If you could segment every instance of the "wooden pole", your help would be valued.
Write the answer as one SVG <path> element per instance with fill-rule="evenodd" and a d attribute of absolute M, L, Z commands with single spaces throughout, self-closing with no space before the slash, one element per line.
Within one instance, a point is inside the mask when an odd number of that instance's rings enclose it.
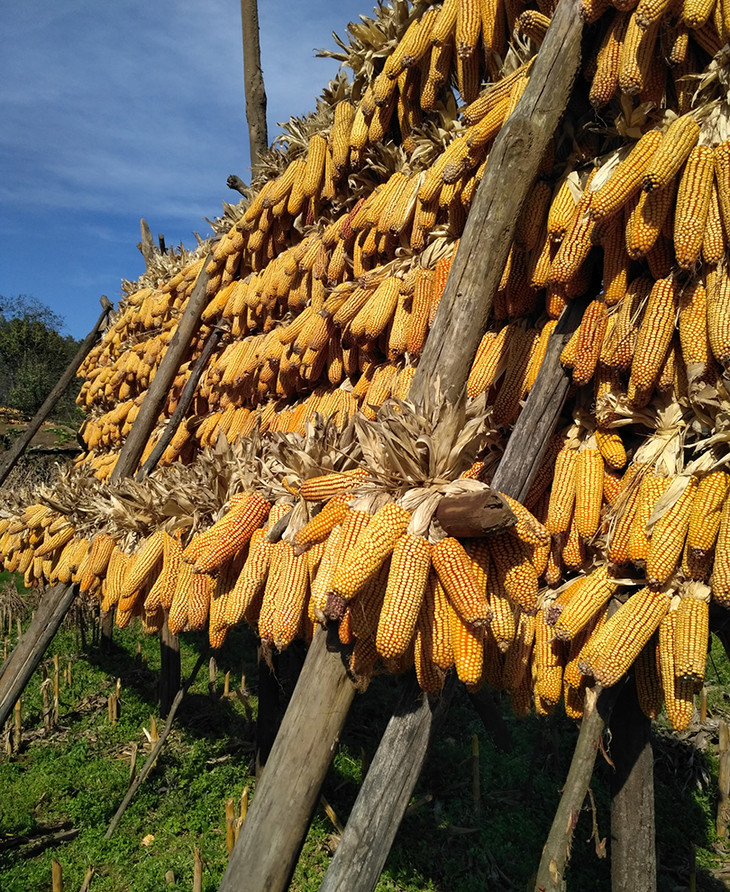
<path fill-rule="evenodd" d="M 191 370 L 176 407 L 169 419 L 161 436 L 147 459 L 140 468 L 136 476 L 136 481 L 141 481 L 154 469 L 167 446 L 170 442 L 185 415 L 192 400 L 200 378 L 206 368 L 214 350 L 226 329 L 216 326 L 211 330 L 201 353 L 195 361 Z"/>
<path fill-rule="evenodd" d="M 728 827 L 728 819 L 730 815 L 730 729 L 726 721 L 719 720 L 719 758 L 718 781 L 718 798 L 716 822 L 716 830 L 718 837 L 723 839 L 727 837 Z"/>
<path fill-rule="evenodd" d="M 409 397 L 418 406 L 423 406 L 435 382 L 440 379 L 442 397 L 453 404 L 464 389 L 473 360 L 486 327 L 493 300 L 507 259 L 521 205 L 532 186 L 547 146 L 567 105 L 580 60 L 580 48 L 583 26 L 579 0 L 560 0 L 534 64 L 526 89 L 514 111 L 498 134 L 472 205 L 435 319 L 411 386 Z"/>
<path fill-rule="evenodd" d="M 612 711 L 610 722 L 611 741 L 610 752 L 614 768 L 611 784 L 611 892 L 657 892 L 655 837 L 653 757 L 650 737 L 651 721 L 640 709 L 635 683 L 632 677 L 624 686 Z"/>
<path fill-rule="evenodd" d="M 326 632 L 318 630 L 315 634 L 297 684 L 249 809 L 248 817 L 242 827 L 220 887 L 220 892 L 260 892 L 287 889 L 314 808 L 318 799 L 320 786 L 334 753 L 336 745 L 356 689 L 349 679 L 340 654 L 326 651 Z"/>
<path fill-rule="evenodd" d="M 0 463 L 0 484 L 2 484 L 39 429 L 67 388 L 81 364 L 95 344 L 100 330 L 114 305 L 103 295 L 100 300 L 103 308 L 101 313 L 94 326 L 82 343 L 77 353 L 65 371 L 31 421 L 22 436 L 16 441 Z"/>
<path fill-rule="evenodd" d="M 245 101 L 246 115 L 249 132 L 250 157 L 252 166 L 268 148 L 268 140 L 266 114 L 267 100 L 261 64 L 258 11 L 257 0 L 241 0 L 241 8 Z"/>
<path fill-rule="evenodd" d="M 59 584 L 44 593 L 35 616 L 27 630 L 0 669 L 0 728 L 4 724 L 12 711 L 15 703 L 38 666 L 51 640 L 55 634 L 78 592 L 78 586 Z"/>
<path fill-rule="evenodd" d="M 563 879 L 570 851 L 574 829 L 585 798 L 593 771 L 596 756 L 603 732 L 608 722 L 612 708 L 624 683 L 620 682 L 611 688 L 603 689 L 598 685 L 587 690 L 581 727 L 568 774 L 550 831 L 543 850 L 535 885 L 535 892 L 561 892 L 564 888 Z"/>
<path fill-rule="evenodd" d="M 61 864 L 54 858 L 52 860 L 52 888 L 53 892 L 63 892 L 63 881 Z"/>
<path fill-rule="evenodd" d="M 206 290 L 209 277 L 207 270 L 210 254 L 204 262 L 184 311 L 179 320 L 176 330 L 148 389 L 132 428 L 122 448 L 118 459 L 110 478 L 111 482 L 116 482 L 123 478 L 134 474 L 149 437 L 158 421 L 162 404 L 167 395 L 185 354 L 189 350 L 192 337 L 199 323 L 200 316 L 208 300 Z"/>

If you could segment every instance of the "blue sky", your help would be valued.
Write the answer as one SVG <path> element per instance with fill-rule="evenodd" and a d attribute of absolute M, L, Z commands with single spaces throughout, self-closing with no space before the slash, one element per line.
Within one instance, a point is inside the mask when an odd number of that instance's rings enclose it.
<path fill-rule="evenodd" d="M 204 218 L 220 215 L 223 201 L 237 200 L 225 182 L 230 173 L 249 180 L 248 133 L 244 116 L 240 0 L 117 0 L 112 4 L 91 0 L 0 0 L 4 35 L 0 71 L 0 296 L 31 295 L 65 319 L 65 332 L 82 339 L 100 314 L 99 296 L 105 294 L 116 303 L 121 298 L 121 279 L 136 279 L 145 269 L 138 247 L 140 217 L 146 218 L 154 237 L 163 232 L 168 245 L 196 246 L 193 232 L 210 233 Z M 314 58 L 315 48 L 334 48 L 333 31 L 344 37 L 346 23 L 373 12 L 372 0 L 288 0 L 259 0 L 262 59 L 268 102 L 269 140 L 280 132 L 275 123 L 313 110 L 317 95 L 339 68 L 334 60 Z"/>

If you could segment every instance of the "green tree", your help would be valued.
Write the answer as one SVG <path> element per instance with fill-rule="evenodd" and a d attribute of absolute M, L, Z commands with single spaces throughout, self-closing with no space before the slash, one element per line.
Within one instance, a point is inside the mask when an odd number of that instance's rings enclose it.
<path fill-rule="evenodd" d="M 0 404 L 33 415 L 39 408 L 78 350 L 79 342 L 60 333 L 65 321 L 43 303 L 25 294 L 12 298 L 0 297 Z M 70 386 L 55 408 L 53 416 L 56 420 L 74 423 L 78 422 L 78 411 L 74 403 L 80 387 L 79 381 Z"/>

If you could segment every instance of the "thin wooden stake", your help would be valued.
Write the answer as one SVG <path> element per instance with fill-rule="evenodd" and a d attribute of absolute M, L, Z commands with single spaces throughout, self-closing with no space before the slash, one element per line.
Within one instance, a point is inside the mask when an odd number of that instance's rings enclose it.
<path fill-rule="evenodd" d="M 16 752 L 20 749 L 22 738 L 22 700 L 20 697 L 14 706 L 14 748 Z"/>
<path fill-rule="evenodd" d="M 193 892 L 202 892 L 203 885 L 202 884 L 202 880 L 203 864 L 199 848 L 195 845 L 194 852 L 193 886 Z"/>
<path fill-rule="evenodd" d="M 51 680 L 47 678 L 41 683 L 42 705 L 42 715 L 44 728 L 47 732 L 51 730 L 52 724 L 52 712 L 50 700 L 50 692 L 52 685 Z"/>
<path fill-rule="evenodd" d="M 700 696 L 700 707 L 699 711 L 700 719 L 700 723 L 703 724 L 707 721 L 707 688 L 703 685 Z"/>
<path fill-rule="evenodd" d="M 67 667 L 66 682 L 68 687 L 72 686 L 72 663 L 69 659 Z"/>
<path fill-rule="evenodd" d="M 230 796 L 225 803 L 226 829 L 226 850 L 229 856 L 233 850 L 235 842 L 235 822 L 234 799 Z"/>
<path fill-rule="evenodd" d="M 226 672 L 224 679 L 224 688 L 223 697 L 227 699 L 230 695 L 230 670 Z"/>
<path fill-rule="evenodd" d="M 109 825 L 105 835 L 105 839 L 110 839 L 136 791 L 153 767 L 172 726 L 173 721 L 178 708 L 185 694 L 194 680 L 205 659 L 205 650 L 199 657 L 190 676 L 178 692 L 171 706 L 164 729 L 154 748 L 150 753 L 142 769 L 130 786 L 123 800 Z"/>
<path fill-rule="evenodd" d="M 158 731 L 155 717 L 151 713 L 150 718 L 150 737 L 152 744 L 156 743 L 159 739 L 159 735 Z"/>
<path fill-rule="evenodd" d="M 57 653 L 54 657 L 54 677 L 53 681 L 54 703 L 54 724 L 58 723 L 60 711 L 60 671 L 59 656 Z"/>
<path fill-rule="evenodd" d="M 241 822 L 245 821 L 247 814 L 248 810 L 249 790 L 249 786 L 246 786 L 243 790 L 241 795 L 239 816 Z"/>
<path fill-rule="evenodd" d="M 20 617 L 16 617 L 17 635 L 17 636 L 18 642 L 22 636 L 22 622 Z"/>
<path fill-rule="evenodd" d="M 82 884 L 80 888 L 79 892 L 88 892 L 95 870 L 91 865 L 87 870 L 87 871 Z"/>
<path fill-rule="evenodd" d="M 728 830 L 728 818 L 730 814 L 730 728 L 725 720 L 719 720 L 719 757 L 718 780 L 718 800 L 716 824 L 717 837 L 726 838 Z"/>
<path fill-rule="evenodd" d="M 208 686 L 211 699 L 217 699 L 216 689 L 217 679 L 217 663 L 214 657 L 211 657 L 209 661 L 209 679 Z"/>
<path fill-rule="evenodd" d="M 52 860 L 52 888 L 53 892 L 63 892 L 63 881 L 61 864 L 54 858 Z"/>
<path fill-rule="evenodd" d="M 133 781 L 136 773 L 136 768 L 138 752 L 138 746 L 135 741 L 132 745 L 130 756 L 130 762 L 129 781 L 130 785 Z"/>

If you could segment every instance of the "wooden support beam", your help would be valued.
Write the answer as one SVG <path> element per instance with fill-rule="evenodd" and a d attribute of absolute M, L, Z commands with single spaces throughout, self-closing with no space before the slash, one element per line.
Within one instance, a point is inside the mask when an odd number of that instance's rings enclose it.
<path fill-rule="evenodd" d="M 587 690 L 581 727 L 568 774 L 550 831 L 542 853 L 536 879 L 535 892 L 561 892 L 564 888 L 564 875 L 569 857 L 574 829 L 586 795 L 595 764 L 596 756 L 603 732 L 608 723 L 612 709 L 623 685 L 621 681 L 611 688 L 603 689 L 599 685 Z"/>
<path fill-rule="evenodd" d="M 82 343 L 77 353 L 29 424 L 22 436 L 16 440 L 12 447 L 4 456 L 0 464 L 0 484 L 3 483 L 14 466 L 66 390 L 81 364 L 97 341 L 99 333 L 113 305 L 106 297 L 102 296 L 100 300 L 103 309 L 94 326 Z"/>
<path fill-rule="evenodd" d="M 356 689 L 348 677 L 340 652 L 327 652 L 325 631 L 317 630 L 266 765 L 220 886 L 220 892 L 274 892 L 288 887 L 318 797 L 321 784 L 332 758 Z"/>
<path fill-rule="evenodd" d="M 29 627 L 0 669 L 0 728 L 12 712 L 15 704 L 40 662 L 49 644 L 63 620 L 78 592 L 77 585 L 66 585 L 61 583 L 45 591 L 34 617 Z"/>
<path fill-rule="evenodd" d="M 116 482 L 123 478 L 134 474 L 149 437 L 158 422 L 161 408 L 186 353 L 189 349 L 192 337 L 199 324 L 201 314 L 208 301 L 206 290 L 209 277 L 207 270 L 210 254 L 204 262 L 184 311 L 181 316 L 174 334 L 146 394 L 132 428 L 122 448 L 118 459 L 110 478 L 111 482 Z"/>
<path fill-rule="evenodd" d="M 624 686 L 613 709 L 610 720 L 610 755 L 614 768 L 611 784 L 611 892 L 657 892 L 654 800 L 653 753 L 651 743 L 651 721 L 640 709 L 635 683 L 632 676 Z"/>
<path fill-rule="evenodd" d="M 214 350 L 226 330 L 216 325 L 210 332 L 202 351 L 195 361 L 191 370 L 176 407 L 169 419 L 161 436 L 147 459 L 137 472 L 136 480 L 141 481 L 154 469 L 187 412 L 202 374 L 206 368 Z"/>
<path fill-rule="evenodd" d="M 583 28 L 579 0 L 561 0 L 558 4 L 535 62 L 525 91 L 514 111 L 496 138 L 481 182 L 478 186 L 436 316 L 411 386 L 409 399 L 422 406 L 436 380 L 440 379 L 443 398 L 453 404 L 464 389 L 474 356 L 486 328 L 491 308 L 508 255 L 520 209 L 534 181 L 546 148 L 567 105 L 574 79 L 580 63 L 580 46 Z"/>

